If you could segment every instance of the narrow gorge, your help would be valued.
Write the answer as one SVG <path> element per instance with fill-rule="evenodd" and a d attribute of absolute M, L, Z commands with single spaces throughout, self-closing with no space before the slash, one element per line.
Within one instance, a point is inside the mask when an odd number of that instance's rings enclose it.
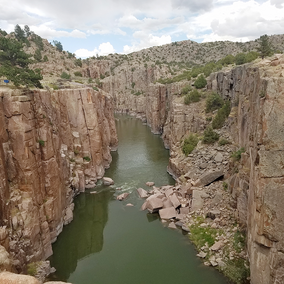
<path fill-rule="evenodd" d="M 118 142 L 114 113 L 127 114 L 140 119 L 151 128 L 152 133 L 162 137 L 164 145 L 170 152 L 168 171 L 176 180 L 176 191 L 181 191 L 190 200 L 186 206 L 190 211 L 184 218 L 187 227 L 198 226 L 222 231 L 216 240 L 220 247 L 213 249 L 207 244 L 198 249 L 198 255 L 209 266 L 226 267 L 225 259 L 232 260 L 243 259 L 245 268 L 250 271 L 250 276 L 244 280 L 253 284 L 279 284 L 284 282 L 284 224 L 282 219 L 284 198 L 283 188 L 284 140 L 283 127 L 284 87 L 284 55 L 276 54 L 266 59 L 258 59 L 253 62 L 238 66 L 227 66 L 207 77 L 207 86 L 201 90 L 201 101 L 184 104 L 183 89 L 189 85 L 194 88 L 193 81 L 181 80 L 177 82 L 161 83 L 161 79 L 169 77 L 172 70 L 163 64 L 138 63 L 123 59 L 118 65 L 115 58 L 92 59 L 77 65 L 67 56 L 65 62 L 54 67 L 54 62 L 38 63 L 34 65 L 43 69 L 45 90 L 31 90 L 0 86 L 0 256 L 0 269 L 18 273 L 27 272 L 27 264 L 47 260 L 52 254 L 52 245 L 67 224 L 73 220 L 74 197 L 90 188 L 94 188 L 98 180 L 103 177 L 112 160 L 111 151 L 117 150 Z M 217 142 L 210 145 L 201 142 L 205 132 L 218 111 L 206 112 L 206 97 L 213 92 L 218 93 L 224 101 L 229 101 L 231 110 L 223 127 L 216 130 L 220 138 L 227 141 L 223 146 Z M 77 81 L 58 79 L 55 86 L 53 74 L 48 77 L 53 67 L 58 74 L 65 70 L 75 70 L 81 74 Z M 233 239 L 239 231 L 246 236 L 244 249 L 235 248 L 234 252 L 222 251 L 221 247 L 229 249 Z M 199 141 L 191 154 L 185 155 L 182 150 L 184 141 L 191 133 L 197 136 Z M 196 45 L 189 41 L 180 43 L 180 49 Z M 209 182 L 203 180 L 213 173 L 217 176 Z M 46 42 L 44 49 L 47 55 L 51 48 Z M 231 159 L 236 151 L 240 155 L 237 160 Z M 55 53 L 54 60 L 62 58 L 61 54 Z M 210 253 L 216 250 L 216 255 Z M 195 222 L 202 219 L 200 224 Z"/>

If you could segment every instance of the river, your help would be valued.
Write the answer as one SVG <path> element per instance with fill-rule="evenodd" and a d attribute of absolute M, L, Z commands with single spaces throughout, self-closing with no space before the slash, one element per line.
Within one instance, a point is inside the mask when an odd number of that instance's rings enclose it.
<path fill-rule="evenodd" d="M 113 160 L 111 166 L 106 172 L 105 176 L 111 177 L 116 183 L 112 186 L 104 186 L 99 183 L 95 189 L 89 190 L 75 198 L 74 220 L 66 226 L 53 245 L 54 254 L 50 259 L 51 263 L 57 270 L 49 279 L 55 281 L 66 281 L 76 284 L 155 284 L 179 283 L 202 284 L 223 284 L 228 283 L 225 277 L 213 268 L 204 266 L 200 259 L 196 257 L 196 251 L 186 235 L 180 230 L 173 230 L 165 227 L 161 222 L 157 214 L 152 214 L 139 210 L 143 202 L 138 196 L 136 190 L 139 186 L 149 190 L 145 184 L 148 181 L 154 181 L 156 186 L 174 184 L 174 181 L 166 171 L 169 155 L 168 151 L 163 147 L 163 143 L 160 137 L 151 133 L 149 128 L 139 120 L 128 116 L 117 116 L 117 128 L 119 143 L 118 151 L 112 153 Z M 126 191 L 131 193 L 127 199 L 121 202 L 116 200 L 116 196 Z M 98 194 L 89 194 L 92 190 L 97 190 Z M 127 203 L 133 203 L 133 207 L 126 206 Z"/>

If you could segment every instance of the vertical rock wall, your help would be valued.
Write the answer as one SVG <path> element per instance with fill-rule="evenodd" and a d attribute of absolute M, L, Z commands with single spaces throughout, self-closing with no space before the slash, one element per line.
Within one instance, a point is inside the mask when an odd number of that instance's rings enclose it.
<path fill-rule="evenodd" d="M 247 150 L 242 156 L 241 167 L 237 173 L 230 178 L 230 189 L 235 200 L 241 223 L 247 227 L 248 236 L 247 243 L 250 261 L 251 277 L 251 284 L 284 283 L 284 224 L 283 220 L 284 188 L 284 174 L 283 170 L 284 160 L 284 117 L 283 113 L 284 105 L 284 80 L 283 76 L 284 56 L 277 56 L 270 60 L 265 60 L 254 66 L 241 66 L 229 72 L 213 74 L 209 81 L 209 88 L 231 99 L 233 107 L 230 117 L 230 127 L 236 143 Z"/>
<path fill-rule="evenodd" d="M 0 90 L 0 211 L 1 215 L 0 244 L 5 247 L 12 257 L 14 266 L 20 271 L 25 263 L 45 259 L 52 254 L 51 244 L 62 230 L 63 225 L 69 223 L 72 219 L 74 206 L 72 202 L 75 195 L 93 185 L 104 173 L 104 169 L 108 167 L 111 160 L 110 150 L 117 147 L 117 139 L 113 114 L 112 99 L 105 93 L 87 89 L 63 90 L 51 92 L 38 90 L 25 92 L 18 90 Z"/>

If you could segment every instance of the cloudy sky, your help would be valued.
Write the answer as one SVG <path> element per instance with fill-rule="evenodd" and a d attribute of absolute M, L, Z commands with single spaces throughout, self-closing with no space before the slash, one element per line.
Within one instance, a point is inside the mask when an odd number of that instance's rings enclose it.
<path fill-rule="evenodd" d="M 257 38 L 264 34 L 284 34 L 284 0 L 242 0 L 238 1 L 230 0 L 103 0 L 83 0 L 79 1 L 71 0 L 18 0 L 8 1 L 0 0 L 1 7 L 0 12 L 0 28 L 9 32 L 13 31 L 16 24 L 29 26 L 32 31 L 50 41 L 57 40 L 61 42 L 64 49 L 76 54 L 76 56 L 84 58 L 98 54 L 103 55 L 110 53 L 127 53 L 149 47 L 187 39 L 201 42 L 221 40 L 246 41 Z"/>

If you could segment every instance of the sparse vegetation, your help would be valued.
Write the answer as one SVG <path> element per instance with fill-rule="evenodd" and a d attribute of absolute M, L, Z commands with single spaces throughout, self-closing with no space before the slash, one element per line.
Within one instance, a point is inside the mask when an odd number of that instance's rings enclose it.
<path fill-rule="evenodd" d="M 88 162 L 92 159 L 88 156 L 84 156 L 83 159 Z"/>
<path fill-rule="evenodd" d="M 221 138 L 218 143 L 220 145 L 218 146 L 223 146 L 229 144 L 231 144 L 231 142 L 226 139 L 222 138 Z"/>
<path fill-rule="evenodd" d="M 37 264 L 34 262 L 30 263 L 27 265 L 27 274 L 31 276 L 35 276 L 37 272 Z"/>
<path fill-rule="evenodd" d="M 78 77 L 82 77 L 82 73 L 80 71 L 76 71 L 75 73 L 74 71 L 74 75 Z"/>
<path fill-rule="evenodd" d="M 40 139 L 41 140 L 38 140 L 39 145 L 42 147 L 46 146 L 45 145 L 45 141 Z"/>

